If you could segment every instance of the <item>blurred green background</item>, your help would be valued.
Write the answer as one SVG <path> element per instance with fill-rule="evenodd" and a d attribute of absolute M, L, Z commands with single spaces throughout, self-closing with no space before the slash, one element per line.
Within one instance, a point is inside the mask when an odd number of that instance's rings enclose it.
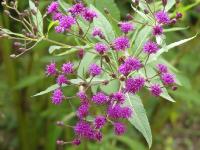
<path fill-rule="evenodd" d="M 62 120 L 68 121 L 70 119 L 71 124 L 75 123 L 76 119 L 71 119 L 73 115 L 67 102 L 59 107 L 52 105 L 50 101 L 50 94 L 45 95 L 38 97 L 31 97 L 32 95 L 45 89 L 55 82 L 51 79 L 45 78 L 44 71 L 45 64 L 49 62 L 53 59 L 59 62 L 66 60 L 66 56 L 60 57 L 53 57 L 48 52 L 48 43 L 44 42 L 35 48 L 31 52 L 26 54 L 19 58 L 15 59 L 10 58 L 9 55 L 13 53 L 13 41 L 0 38 L 0 150 L 73 150 L 77 149 L 88 150 L 148 150 L 147 145 L 140 133 L 135 130 L 133 126 L 129 125 L 128 130 L 125 136 L 117 137 L 113 135 L 112 130 L 108 130 L 104 131 L 105 135 L 104 139 L 101 143 L 85 142 L 79 147 L 73 147 L 70 145 L 63 147 L 58 147 L 55 143 L 56 139 L 60 138 L 69 141 L 73 136 L 73 132 L 68 129 L 56 126 L 55 121 Z M 146 93 L 143 94 L 143 100 L 149 119 L 152 130 L 153 138 L 153 143 L 152 150 L 199 150 L 200 148 L 200 67 L 200 41 L 199 36 L 191 41 L 170 51 L 170 52 L 164 55 L 167 60 L 179 70 L 178 75 L 184 85 L 178 88 L 178 90 L 170 93 L 177 103 L 171 103 L 167 101 L 153 97 Z M 178 6 L 179 9 L 184 8 L 188 8 L 183 14 L 183 20 L 176 26 L 186 27 L 190 26 L 187 30 L 167 34 L 167 43 L 190 37 L 200 31 L 200 5 L 198 5 L 199 0 L 184 0 Z M 2 6 L 0 8 L 0 25 L 16 32 L 21 32 L 21 25 L 11 20 L 3 14 Z M 131 0 L 114 0 L 120 11 L 121 19 L 127 13 L 131 11 L 130 4 Z M 19 0 L 19 5 L 21 10 L 28 7 L 28 0 Z M 47 0 L 40 0 L 40 6 L 41 10 L 45 11 L 46 6 L 51 2 Z M 67 92 L 72 93 L 77 92 L 73 89 L 67 89 Z M 98 5 L 100 9 L 108 6 Z M 72 4 L 72 0 L 66 1 Z M 56 36 L 50 38 L 58 38 Z M 51 35 L 55 34 L 52 31 Z"/>

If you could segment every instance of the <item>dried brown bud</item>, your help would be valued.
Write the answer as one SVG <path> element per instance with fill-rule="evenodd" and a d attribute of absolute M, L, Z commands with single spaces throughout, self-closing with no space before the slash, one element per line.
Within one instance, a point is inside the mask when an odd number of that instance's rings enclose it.
<path fill-rule="evenodd" d="M 126 79 L 127 78 L 123 75 L 120 76 L 120 81 L 125 81 Z"/>
<path fill-rule="evenodd" d="M 58 126 L 64 126 L 64 122 L 62 121 L 57 121 L 56 124 Z"/>
<path fill-rule="evenodd" d="M 171 90 L 172 89 L 174 91 L 178 89 L 178 87 L 176 86 L 172 86 Z"/>
<path fill-rule="evenodd" d="M 110 81 L 106 80 L 101 83 L 104 85 L 106 85 L 110 83 L 108 82 Z"/>
<path fill-rule="evenodd" d="M 10 4 L 13 8 L 15 6 L 15 2 L 11 1 Z"/>
<path fill-rule="evenodd" d="M 118 61 L 120 64 L 124 63 L 125 59 L 126 59 L 125 56 L 121 56 L 123 57 L 119 57 Z"/>
<path fill-rule="evenodd" d="M 109 75 L 113 78 L 116 78 L 117 77 L 116 74 L 113 73 Z"/>

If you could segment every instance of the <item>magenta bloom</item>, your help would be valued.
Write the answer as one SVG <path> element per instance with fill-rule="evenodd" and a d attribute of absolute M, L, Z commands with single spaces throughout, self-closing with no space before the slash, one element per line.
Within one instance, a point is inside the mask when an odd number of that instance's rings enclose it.
<path fill-rule="evenodd" d="M 166 65 L 162 64 L 157 64 L 157 66 L 156 67 L 160 74 L 161 73 L 167 73 L 168 71 L 168 69 Z"/>
<path fill-rule="evenodd" d="M 125 82 L 125 89 L 126 91 L 131 93 L 134 94 L 137 92 L 139 92 L 142 87 L 143 87 L 145 83 L 145 79 L 142 77 L 140 76 L 139 76 L 132 78 L 128 78 Z"/>
<path fill-rule="evenodd" d="M 62 33 L 66 30 L 64 28 L 60 26 L 56 26 L 55 29 L 56 32 L 58 33 Z"/>
<path fill-rule="evenodd" d="M 102 71 L 101 67 L 99 67 L 99 66 L 95 64 L 91 64 L 89 67 L 89 73 L 90 75 L 95 76 L 100 75 Z"/>
<path fill-rule="evenodd" d="M 106 122 L 106 118 L 103 116 L 97 116 L 95 119 L 94 124 L 95 122 L 95 128 L 98 129 L 102 128 L 105 124 Z"/>
<path fill-rule="evenodd" d="M 163 30 L 162 26 L 158 25 L 157 25 L 153 27 L 152 33 L 154 36 L 161 35 L 163 34 Z"/>
<path fill-rule="evenodd" d="M 101 43 L 96 43 L 95 46 L 95 50 L 100 54 L 104 54 L 107 50 L 108 52 L 109 47 L 105 44 Z"/>
<path fill-rule="evenodd" d="M 59 20 L 59 26 L 65 30 L 67 30 L 71 28 L 71 26 L 75 24 L 76 23 L 75 19 L 71 16 L 62 16 Z"/>
<path fill-rule="evenodd" d="M 96 12 L 90 9 L 86 8 L 83 12 L 82 14 L 84 19 L 87 21 L 92 22 L 95 17 L 97 18 L 97 16 Z"/>
<path fill-rule="evenodd" d="M 162 94 L 162 89 L 160 85 L 158 84 L 154 84 L 150 86 L 150 90 L 152 95 L 156 96 L 160 96 L 161 92 Z"/>
<path fill-rule="evenodd" d="M 54 63 L 50 63 L 50 64 L 46 66 L 46 75 L 48 76 L 52 75 L 56 75 L 57 71 L 56 70 L 56 64 Z"/>
<path fill-rule="evenodd" d="M 132 113 L 132 110 L 128 107 L 122 107 L 118 104 L 117 104 L 113 106 L 111 105 L 110 105 L 107 111 L 109 117 L 116 119 L 122 118 L 126 118 L 126 119 L 131 117 Z"/>
<path fill-rule="evenodd" d="M 116 38 L 113 43 L 113 46 L 116 51 L 123 51 L 128 48 L 130 47 L 129 40 L 127 37 L 122 36 L 117 38 Z"/>
<path fill-rule="evenodd" d="M 96 37 L 97 36 L 101 38 L 101 39 L 105 38 L 105 37 L 101 29 L 96 27 L 93 29 L 92 36 Z"/>
<path fill-rule="evenodd" d="M 49 14 L 55 12 L 57 12 L 59 5 L 59 3 L 57 2 L 53 2 L 48 6 L 47 13 Z"/>
<path fill-rule="evenodd" d="M 54 21 L 59 20 L 62 18 L 63 14 L 59 12 L 55 12 L 54 14 L 53 12 L 53 17 L 52 17 Z"/>
<path fill-rule="evenodd" d="M 62 72 L 65 74 L 68 74 L 73 73 L 73 64 L 70 62 L 63 64 L 61 70 L 62 68 Z"/>
<path fill-rule="evenodd" d="M 77 112 L 77 116 L 81 119 L 87 116 L 89 112 L 89 104 L 85 103 L 86 104 L 83 104 L 78 108 Z"/>
<path fill-rule="evenodd" d="M 101 141 L 102 139 L 102 133 L 99 131 L 98 131 L 94 133 L 95 140 Z"/>
<path fill-rule="evenodd" d="M 170 19 L 167 13 L 167 12 L 161 10 L 161 11 L 156 12 L 155 15 L 156 21 L 161 24 L 169 24 L 170 23 Z"/>
<path fill-rule="evenodd" d="M 84 10 L 85 8 L 83 4 L 81 3 L 77 3 L 74 5 L 70 8 L 69 7 L 69 12 L 73 15 L 75 16 L 81 14 Z"/>
<path fill-rule="evenodd" d="M 81 137 L 90 139 L 94 139 L 94 132 L 89 123 L 83 121 L 79 121 L 74 128 L 74 132 L 77 133 L 75 134 Z"/>
<path fill-rule="evenodd" d="M 77 95 L 83 103 L 84 102 L 87 100 L 87 96 L 85 92 L 81 91 L 77 93 Z"/>
<path fill-rule="evenodd" d="M 59 75 L 57 78 L 57 84 L 61 86 L 63 84 L 67 84 L 69 82 L 67 78 L 63 75 Z"/>
<path fill-rule="evenodd" d="M 118 91 L 120 92 L 113 93 L 112 96 L 111 96 L 113 101 L 116 101 L 122 104 L 123 104 L 125 100 L 125 96 L 122 92 Z"/>
<path fill-rule="evenodd" d="M 55 89 L 51 98 L 52 99 L 52 103 L 56 105 L 61 104 L 64 99 L 65 98 L 61 89 L 56 89 L 56 91 Z"/>
<path fill-rule="evenodd" d="M 132 23 L 128 22 L 122 22 L 120 23 L 119 23 L 121 31 L 127 34 L 128 32 L 133 31 L 134 27 Z"/>
<path fill-rule="evenodd" d="M 125 133 L 126 129 L 124 125 L 124 124 L 117 122 L 115 123 L 114 124 L 114 130 L 116 135 L 121 135 Z"/>
<path fill-rule="evenodd" d="M 159 49 L 159 48 L 157 44 L 157 43 L 151 41 L 147 41 L 144 45 L 143 47 L 143 51 L 148 54 L 155 54 Z"/>
<path fill-rule="evenodd" d="M 104 104 L 108 102 L 109 98 L 109 97 L 104 94 L 105 93 L 99 92 L 92 97 L 92 101 L 97 104 Z"/>
<path fill-rule="evenodd" d="M 80 139 L 74 139 L 72 142 L 73 145 L 80 145 L 81 143 Z"/>
<path fill-rule="evenodd" d="M 163 73 L 161 76 L 161 78 L 164 84 L 167 85 L 173 84 L 175 82 L 174 75 L 170 73 Z"/>
<path fill-rule="evenodd" d="M 133 71 L 138 70 L 142 67 L 142 64 L 140 60 L 136 58 L 132 57 L 130 57 L 126 59 L 124 63 L 125 64 L 120 65 L 120 66 L 118 70 L 119 72 L 126 76 Z"/>

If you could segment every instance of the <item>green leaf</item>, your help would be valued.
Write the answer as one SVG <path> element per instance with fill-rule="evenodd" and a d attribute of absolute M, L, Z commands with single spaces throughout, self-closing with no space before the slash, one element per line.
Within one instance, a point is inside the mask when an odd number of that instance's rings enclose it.
<path fill-rule="evenodd" d="M 48 26 L 48 33 L 50 31 L 52 27 L 58 25 L 60 23 L 57 21 L 51 21 L 49 25 Z"/>
<path fill-rule="evenodd" d="M 90 5 L 90 8 L 96 12 L 98 16 L 98 18 L 95 18 L 93 22 L 94 22 L 94 26 L 96 27 L 100 27 L 105 35 L 106 39 L 110 40 L 108 41 L 113 41 L 115 39 L 115 35 L 113 31 L 112 26 L 103 14 L 97 9 L 92 5 Z"/>
<path fill-rule="evenodd" d="M 33 15 L 32 13 L 32 17 L 33 21 L 37 28 L 40 34 L 43 35 L 43 18 L 41 12 L 39 10 L 32 1 L 33 0 L 29 0 L 29 5 L 30 9 L 33 9 L 36 13 L 36 15 Z"/>
<path fill-rule="evenodd" d="M 119 81 L 117 80 L 112 80 L 114 81 L 110 81 L 109 84 L 105 85 L 100 85 L 100 89 L 107 94 L 110 94 L 115 92 L 118 91 L 119 87 Z"/>
<path fill-rule="evenodd" d="M 40 96 L 48 93 L 55 90 L 55 89 L 59 88 L 59 85 L 57 84 L 55 84 L 49 87 L 45 90 L 38 93 L 32 96 L 33 97 Z"/>
<path fill-rule="evenodd" d="M 0 30 L 2 31 L 6 34 L 11 35 L 13 35 L 24 38 L 25 36 L 23 34 L 15 33 L 7 29 L 3 28 Z"/>
<path fill-rule="evenodd" d="M 149 63 L 158 59 L 158 58 L 162 53 L 167 52 L 171 49 L 177 46 L 179 46 L 197 37 L 198 34 L 196 34 L 196 35 L 190 38 L 189 38 L 175 42 L 164 47 L 159 50 L 156 54 L 152 55 L 151 54 L 148 62 Z"/>
<path fill-rule="evenodd" d="M 49 50 L 49 52 L 51 55 L 54 51 L 62 48 L 61 46 L 57 46 L 53 45 L 54 46 L 50 46 L 48 52 Z"/>
<path fill-rule="evenodd" d="M 126 98 L 125 105 L 131 107 L 133 111 L 133 115 L 132 116 L 129 120 L 132 125 L 139 131 L 142 133 L 146 140 L 150 148 L 152 144 L 152 137 L 151 130 L 148 119 L 146 113 L 146 112 L 143 105 L 141 100 L 139 96 L 136 95 L 126 94 Z"/>
<path fill-rule="evenodd" d="M 179 31 L 186 30 L 190 27 L 172 27 L 174 28 L 164 29 L 164 31 L 165 33 L 170 32 Z"/>
<path fill-rule="evenodd" d="M 176 1 L 177 0 L 168 0 L 167 4 L 165 8 L 166 11 L 168 11 L 175 5 Z"/>
<path fill-rule="evenodd" d="M 65 2 L 64 0 L 58 0 L 58 2 L 63 10 L 66 11 L 67 11 L 70 6 L 70 5 Z"/>

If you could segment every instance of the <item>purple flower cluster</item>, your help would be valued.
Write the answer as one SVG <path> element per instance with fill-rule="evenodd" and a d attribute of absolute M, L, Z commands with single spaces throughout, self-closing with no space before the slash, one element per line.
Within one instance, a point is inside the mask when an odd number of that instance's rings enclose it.
<path fill-rule="evenodd" d="M 92 97 L 93 102 L 97 104 L 104 104 L 108 102 L 109 98 L 109 97 L 104 94 L 105 93 L 99 92 L 97 94 Z"/>
<path fill-rule="evenodd" d="M 96 36 L 102 39 L 106 38 L 105 37 L 101 29 L 97 27 L 96 26 L 93 30 L 92 35 L 93 37 L 97 37 Z"/>
<path fill-rule="evenodd" d="M 169 24 L 170 23 L 170 19 L 167 13 L 168 12 L 163 11 L 159 11 L 155 13 L 155 17 L 157 22 L 160 24 Z"/>
<path fill-rule="evenodd" d="M 96 43 L 95 48 L 95 49 L 99 54 L 103 54 L 107 51 L 108 51 L 109 48 L 106 44 L 102 43 Z"/>
<path fill-rule="evenodd" d="M 100 75 L 102 71 L 101 67 L 96 64 L 91 64 L 89 67 L 89 73 L 91 76 L 95 76 Z"/>
<path fill-rule="evenodd" d="M 65 98 L 61 89 L 57 89 L 53 92 L 52 99 L 52 103 L 56 105 L 61 104 L 64 99 Z"/>
<path fill-rule="evenodd" d="M 124 51 L 126 49 L 130 47 L 129 40 L 127 37 L 122 36 L 117 38 L 116 38 L 113 43 L 114 50 L 119 51 Z"/>
<path fill-rule="evenodd" d="M 117 104 L 113 106 L 113 105 L 110 106 L 107 111 L 109 117 L 115 119 L 126 118 L 126 119 L 131 117 L 132 113 L 132 110 L 128 107 L 123 107 L 119 105 L 121 104 Z"/>
<path fill-rule="evenodd" d="M 139 76 L 132 78 L 128 78 L 125 82 L 125 88 L 127 92 L 134 94 L 140 91 L 142 87 L 143 87 L 145 83 L 145 79 L 143 77 Z"/>
<path fill-rule="evenodd" d="M 151 54 L 155 54 L 159 49 L 159 48 L 157 44 L 157 43 L 151 41 L 147 41 L 144 45 L 143 47 L 143 51 L 148 54 L 150 55 Z"/>
<path fill-rule="evenodd" d="M 128 22 L 120 22 L 119 24 L 121 31 L 127 34 L 128 32 L 133 31 L 134 27 L 132 23 Z"/>
<path fill-rule="evenodd" d="M 140 60 L 136 58 L 132 57 L 128 57 L 123 64 L 119 66 L 119 69 L 118 69 L 120 73 L 126 76 L 130 73 L 134 71 L 139 70 L 142 66 L 142 64 Z"/>

